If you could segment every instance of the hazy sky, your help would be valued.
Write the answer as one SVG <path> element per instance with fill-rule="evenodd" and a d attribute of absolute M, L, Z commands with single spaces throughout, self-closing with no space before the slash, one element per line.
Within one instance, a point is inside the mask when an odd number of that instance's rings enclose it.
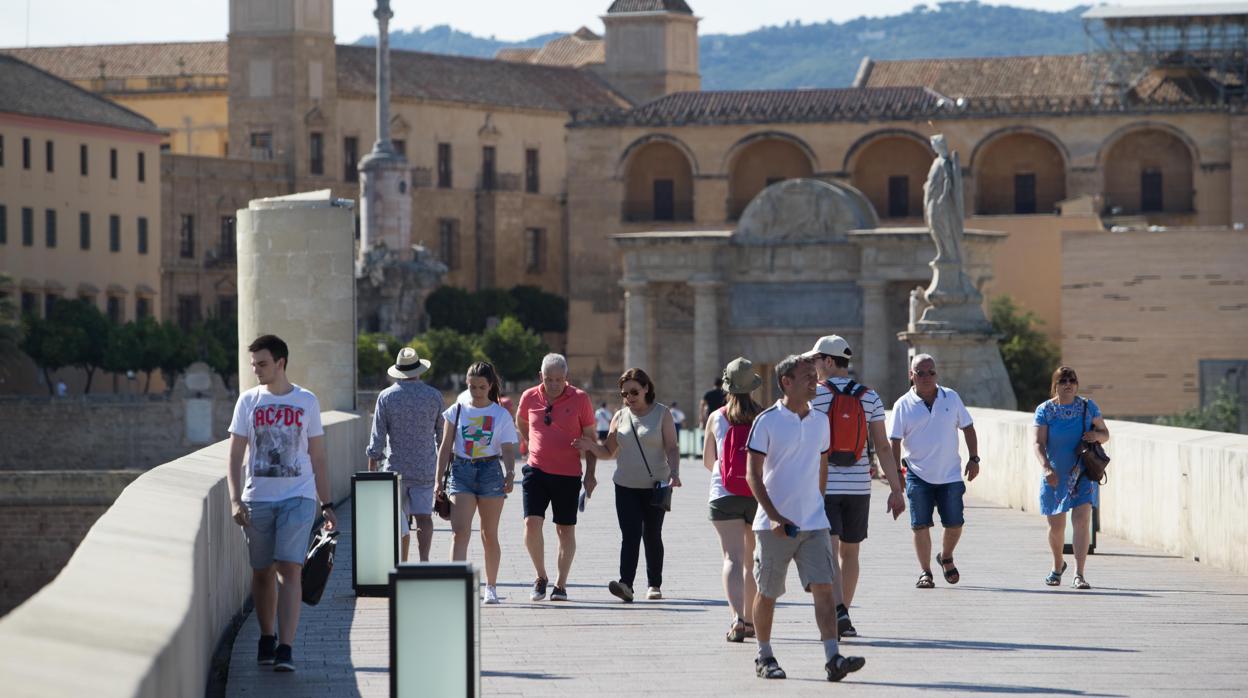
<path fill-rule="evenodd" d="M 226 37 L 228 0 L 0 0 L 0 47 L 48 45 L 205 40 L 222 40 Z M 515 41 L 551 31 L 571 31 L 582 25 L 601 31 L 599 16 L 611 4 L 609 0 L 391 0 L 394 13 L 393 30 L 446 24 L 480 36 L 492 36 Z M 904 13 L 922 0 L 785 0 L 689 0 L 696 13 L 703 18 L 699 32 L 736 34 L 797 19 L 804 22 L 843 21 L 864 15 L 879 16 Z M 349 43 L 366 34 L 375 33 L 375 21 L 371 16 L 374 0 L 335 0 L 335 32 L 340 42 Z M 1001 4 L 1049 10 L 1064 10 L 1084 3 L 1066 0 L 987 0 L 986 4 Z M 1112 5 L 1157 5 L 1157 0 L 1113 0 Z"/>

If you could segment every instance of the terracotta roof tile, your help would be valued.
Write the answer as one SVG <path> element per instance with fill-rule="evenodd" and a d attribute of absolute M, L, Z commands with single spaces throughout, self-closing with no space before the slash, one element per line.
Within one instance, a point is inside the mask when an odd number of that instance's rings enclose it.
<path fill-rule="evenodd" d="M 928 59 L 888 61 L 873 61 L 864 77 L 855 84 L 859 87 L 884 87 L 925 86 L 950 97 L 1045 96 L 1080 96 L 1094 94 L 1095 82 L 1103 67 L 1101 60 L 1087 54 L 1064 55 L 1009 57 Z"/>
<path fill-rule="evenodd" d="M 495 59 L 540 65 L 574 67 L 578 68 L 588 65 L 605 63 L 605 43 L 601 38 L 586 27 L 581 27 L 578 31 L 550 41 L 539 49 L 500 49 L 496 54 Z"/>
<path fill-rule="evenodd" d="M 628 106 L 628 101 L 610 88 L 606 82 L 588 70 L 527 64 L 504 61 L 395 50 L 391 55 L 393 95 L 400 97 L 557 111 L 569 111 L 582 108 L 603 108 Z M 338 45 L 337 51 L 339 93 L 374 95 L 375 49 L 371 47 Z"/>
<path fill-rule="evenodd" d="M 9 54 L 67 80 L 188 75 L 228 75 L 226 41 L 137 44 L 120 44 L 0 49 L 0 53 Z"/>
<path fill-rule="evenodd" d="M 919 87 L 896 88 L 849 88 L 829 89 L 683 92 L 665 96 L 633 109 L 580 111 L 573 115 L 576 125 L 659 126 L 765 123 L 859 121 L 934 115 L 950 103 L 931 90 Z"/>
<path fill-rule="evenodd" d="M 615 0 L 608 10 L 608 14 L 639 12 L 669 12 L 687 14 L 693 14 L 693 9 L 683 0 Z"/>
<path fill-rule="evenodd" d="M 0 112 L 4 112 L 69 121 L 101 125 L 141 132 L 161 133 L 152 121 L 109 100 L 77 86 L 50 73 L 8 55 L 0 55 Z"/>

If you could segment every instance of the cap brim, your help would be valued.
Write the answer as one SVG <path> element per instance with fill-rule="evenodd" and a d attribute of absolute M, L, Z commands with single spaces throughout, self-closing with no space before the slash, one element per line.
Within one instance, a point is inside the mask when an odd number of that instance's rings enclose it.
<path fill-rule="evenodd" d="M 418 377 L 428 370 L 431 366 L 431 362 L 425 359 L 419 359 L 419 367 L 404 371 L 393 365 L 389 367 L 387 373 L 391 378 L 400 379 L 414 378 Z"/>

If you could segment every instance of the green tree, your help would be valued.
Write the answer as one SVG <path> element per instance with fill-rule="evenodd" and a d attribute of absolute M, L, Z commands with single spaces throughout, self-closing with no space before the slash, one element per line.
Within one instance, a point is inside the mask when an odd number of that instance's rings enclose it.
<path fill-rule="evenodd" d="M 480 290 L 473 295 L 482 319 L 482 327 L 478 328 L 476 332 L 483 331 L 485 322 L 491 317 L 501 319 L 507 316 L 515 314 L 517 309 L 517 301 L 510 292 L 502 289 L 493 288 Z"/>
<path fill-rule="evenodd" d="M 4 369 L 21 355 L 22 331 L 21 319 L 10 292 L 0 292 L 0 369 Z M 0 288 L 12 288 L 14 279 L 8 274 L 0 273 Z"/>
<path fill-rule="evenodd" d="M 485 318 L 480 301 L 476 295 L 460 288 L 449 286 L 441 286 L 427 297 L 425 307 L 429 317 L 430 329 L 449 329 L 464 334 L 474 334 L 484 330 Z"/>
<path fill-rule="evenodd" d="M 87 376 L 84 393 L 90 393 L 96 371 L 103 366 L 106 352 L 114 326 L 102 312 L 91 301 L 75 299 L 58 301 L 53 305 L 48 322 L 56 326 L 68 344 L 67 348 L 71 355 L 70 364 L 84 370 Z"/>
<path fill-rule="evenodd" d="M 1049 398 L 1051 374 L 1060 361 L 1060 353 L 1054 344 L 1037 328 L 1044 323 L 1031 312 L 1018 307 L 1008 295 L 993 297 L 990 306 L 993 330 L 1002 336 L 998 341 L 1003 361 L 1020 408 L 1027 409 Z"/>
<path fill-rule="evenodd" d="M 68 328 L 32 314 L 26 314 L 22 320 L 22 339 L 20 345 L 21 350 L 34 362 L 41 371 L 50 396 L 54 394 L 52 375 L 55 371 L 72 364 L 75 354 L 74 346 L 77 341 L 72 328 Z"/>
<path fill-rule="evenodd" d="M 1240 408 L 1239 395 L 1226 383 L 1222 383 L 1216 391 L 1214 398 L 1208 405 L 1196 407 L 1174 415 L 1161 417 L 1157 420 L 1158 424 L 1211 431 L 1238 433 L 1240 426 Z"/>
<path fill-rule="evenodd" d="M 357 372 L 360 385 L 376 386 L 383 385 L 387 368 L 392 365 L 402 346 L 401 342 L 391 335 L 383 333 L 362 333 L 357 336 Z"/>
<path fill-rule="evenodd" d="M 500 324 L 484 333 L 481 338 L 481 350 L 498 371 L 503 380 L 517 381 L 536 376 L 539 372 L 542 358 L 550 350 L 539 335 L 524 327 L 519 320 L 513 317 L 507 317 Z"/>
<path fill-rule="evenodd" d="M 165 342 L 163 330 L 160 324 L 151 317 L 145 317 L 133 322 L 133 331 L 137 344 L 137 353 L 135 357 L 135 370 L 143 372 L 145 376 L 143 391 L 146 395 L 150 390 L 150 382 L 153 373 L 160 368 Z"/>
<path fill-rule="evenodd" d="M 548 332 L 566 332 L 568 327 L 568 302 L 566 298 L 544 291 L 536 286 L 520 285 L 511 289 L 510 294 L 516 301 L 515 314 L 523 326 L 539 333 Z"/>
<path fill-rule="evenodd" d="M 168 321 L 161 324 L 157 337 L 158 366 L 166 383 L 166 392 L 172 392 L 177 379 L 199 357 L 193 335 L 184 331 L 176 322 Z"/>
<path fill-rule="evenodd" d="M 477 337 L 460 333 L 450 329 L 441 328 L 430 330 L 412 340 L 408 345 L 415 349 L 421 358 L 428 359 L 432 365 L 425 377 L 429 383 L 444 385 L 450 376 L 462 374 L 474 362 L 484 357 L 479 347 Z"/>
<path fill-rule="evenodd" d="M 141 350 L 140 337 L 135 323 L 131 322 L 118 326 L 113 326 L 108 335 L 101 366 L 104 370 L 114 374 L 120 374 L 132 371 L 137 371 Z"/>
<path fill-rule="evenodd" d="M 222 318 L 212 315 L 195 329 L 194 335 L 201 359 L 222 379 L 224 385 L 229 389 L 233 378 L 237 377 L 239 371 L 237 321 L 233 318 Z"/>

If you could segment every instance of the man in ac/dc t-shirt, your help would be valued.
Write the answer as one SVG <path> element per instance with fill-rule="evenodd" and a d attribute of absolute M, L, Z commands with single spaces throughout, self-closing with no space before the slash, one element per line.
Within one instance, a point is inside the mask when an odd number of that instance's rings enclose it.
<path fill-rule="evenodd" d="M 243 528 L 252 568 L 252 594 L 261 631 L 257 660 L 261 665 L 273 665 L 276 671 L 295 671 L 292 650 L 302 600 L 301 574 L 319 498 L 327 531 L 336 529 L 319 406 L 316 395 L 288 381 L 285 371 L 289 353 L 286 343 L 274 335 L 261 336 L 249 346 L 252 369 L 261 384 L 239 395 L 230 428 L 231 444 L 227 477 L 234 520 Z M 275 623 L 280 626 L 281 637 L 274 636 Z"/>

